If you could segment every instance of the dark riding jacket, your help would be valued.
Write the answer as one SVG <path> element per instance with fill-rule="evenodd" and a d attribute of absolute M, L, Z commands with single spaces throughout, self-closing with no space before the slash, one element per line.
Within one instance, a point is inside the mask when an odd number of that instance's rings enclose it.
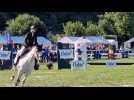
<path fill-rule="evenodd" d="M 37 35 L 33 35 L 33 37 L 31 32 L 30 32 L 26 34 L 24 46 L 27 47 L 38 46 L 37 37 Z"/>

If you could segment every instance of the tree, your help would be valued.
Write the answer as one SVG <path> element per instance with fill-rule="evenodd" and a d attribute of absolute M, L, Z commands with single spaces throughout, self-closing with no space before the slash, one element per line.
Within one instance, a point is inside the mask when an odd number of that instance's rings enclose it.
<path fill-rule="evenodd" d="M 128 21 L 129 25 L 128 23 L 127 27 L 128 25 L 127 29 L 129 32 L 129 34 L 128 34 L 130 38 L 133 37 L 134 37 L 134 12 L 130 12 L 126 13 L 128 14 L 128 19 L 129 23 Z"/>
<path fill-rule="evenodd" d="M 73 36 L 80 36 L 85 35 L 84 31 L 84 27 L 82 23 L 82 22 L 79 21 L 73 22 L 70 21 L 68 22 L 64 24 L 63 23 L 64 32 L 66 35 Z"/>
<path fill-rule="evenodd" d="M 62 35 L 61 34 L 56 34 L 58 35 L 53 35 L 50 37 L 51 41 L 56 42 L 54 43 L 58 42 L 58 39 L 59 41 L 62 37 Z"/>
<path fill-rule="evenodd" d="M 109 35 L 113 35 L 117 32 L 115 32 L 114 22 L 112 18 L 113 18 L 113 17 L 112 13 L 103 13 L 105 14 L 100 16 L 100 21 L 99 19 L 98 25 L 101 29 L 101 31 L 102 29 L 104 33 Z"/>
<path fill-rule="evenodd" d="M 128 25 L 130 24 L 129 21 L 128 13 L 124 12 L 105 12 L 105 14 L 101 16 L 100 17 L 99 24 L 98 22 L 100 28 L 101 27 L 104 31 L 105 33 L 110 34 L 116 35 L 118 36 L 119 44 L 122 42 L 127 41 L 123 38 L 121 38 L 125 36 L 126 37 L 130 35 L 130 31 L 128 29 Z"/>
<path fill-rule="evenodd" d="M 8 24 L 7 30 L 14 35 L 22 35 L 26 34 L 26 33 L 29 29 L 31 25 L 36 25 L 40 26 L 40 27 L 42 30 L 45 26 L 41 20 L 37 17 L 32 15 L 26 14 L 20 14 L 22 15 L 18 15 L 15 19 L 8 20 L 7 22 L 7 26 Z"/>
<path fill-rule="evenodd" d="M 3 12 L 0 12 L 0 30 L 3 31 L 5 30 L 5 25 L 6 21 L 8 18 L 9 17 L 7 13 Z"/>
<path fill-rule="evenodd" d="M 129 23 L 127 22 L 129 22 L 128 15 L 126 12 L 117 12 L 113 14 L 115 15 L 113 17 L 114 25 L 114 26 L 116 30 L 118 36 L 121 36 L 127 34 L 129 35 L 129 31 L 127 29 Z"/>
<path fill-rule="evenodd" d="M 103 30 L 101 30 L 101 29 L 97 24 L 90 21 L 88 22 L 87 23 L 85 30 L 86 35 L 100 35 L 104 34 Z"/>
<path fill-rule="evenodd" d="M 70 21 L 76 21 L 78 20 L 84 22 L 82 23 L 86 23 L 88 20 L 92 20 L 96 21 L 98 20 L 97 13 L 98 12 L 27 12 L 31 15 L 37 16 L 47 24 L 47 30 L 54 31 L 63 32 L 63 27 L 62 23 L 72 20 Z M 5 30 L 6 25 L 6 21 L 10 19 L 12 19 L 19 15 L 19 14 L 23 14 L 19 12 L 9 12 L 11 13 L 5 12 L 0 12 L 0 20 L 1 18 L 0 23 L 0 30 Z"/>

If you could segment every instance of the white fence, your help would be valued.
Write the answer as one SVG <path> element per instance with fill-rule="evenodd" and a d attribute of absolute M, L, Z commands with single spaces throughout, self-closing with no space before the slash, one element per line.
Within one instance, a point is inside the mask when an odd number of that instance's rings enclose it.
<path fill-rule="evenodd" d="M 101 54 L 101 58 L 108 58 L 108 53 L 99 53 Z M 115 57 L 118 58 L 122 58 L 122 53 L 114 53 Z M 134 58 L 134 53 L 128 53 L 128 58 Z M 94 53 L 90 54 L 92 53 L 88 53 L 88 58 L 92 58 L 91 59 L 94 57 Z"/>

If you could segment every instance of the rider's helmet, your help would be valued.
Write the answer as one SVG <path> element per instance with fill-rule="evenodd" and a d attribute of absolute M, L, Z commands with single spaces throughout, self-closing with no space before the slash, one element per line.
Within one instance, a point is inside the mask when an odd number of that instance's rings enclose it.
<path fill-rule="evenodd" d="M 33 25 L 32 24 L 31 29 L 35 29 L 39 27 L 37 25 Z"/>
<path fill-rule="evenodd" d="M 38 30 L 38 26 L 36 25 L 32 25 L 30 28 L 32 32 L 37 32 Z"/>

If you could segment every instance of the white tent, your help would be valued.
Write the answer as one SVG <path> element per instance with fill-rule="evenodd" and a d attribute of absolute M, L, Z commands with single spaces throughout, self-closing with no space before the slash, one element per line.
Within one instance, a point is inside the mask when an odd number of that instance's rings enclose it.
<path fill-rule="evenodd" d="M 86 38 L 80 37 L 63 37 L 62 39 L 57 42 L 66 43 L 75 43 L 77 40 L 77 42 L 80 41 L 81 42 L 92 43 L 92 41 Z"/>
<path fill-rule="evenodd" d="M 88 43 L 92 43 L 92 41 L 86 38 L 81 37 L 79 38 L 78 38 L 77 42 L 81 42 Z"/>
<path fill-rule="evenodd" d="M 118 47 L 118 42 L 116 40 L 112 39 L 106 39 L 106 44 L 115 45 L 116 47 L 117 49 Z"/>
<path fill-rule="evenodd" d="M 131 38 L 131 39 L 125 42 L 124 43 L 124 48 L 131 48 L 131 43 L 134 42 L 134 38 Z"/>
<path fill-rule="evenodd" d="M 57 42 L 66 43 L 73 43 L 79 39 L 78 37 L 63 37 L 62 39 Z"/>
<path fill-rule="evenodd" d="M 107 39 L 107 44 L 115 45 L 114 44 L 116 43 L 115 40 L 111 39 Z"/>

